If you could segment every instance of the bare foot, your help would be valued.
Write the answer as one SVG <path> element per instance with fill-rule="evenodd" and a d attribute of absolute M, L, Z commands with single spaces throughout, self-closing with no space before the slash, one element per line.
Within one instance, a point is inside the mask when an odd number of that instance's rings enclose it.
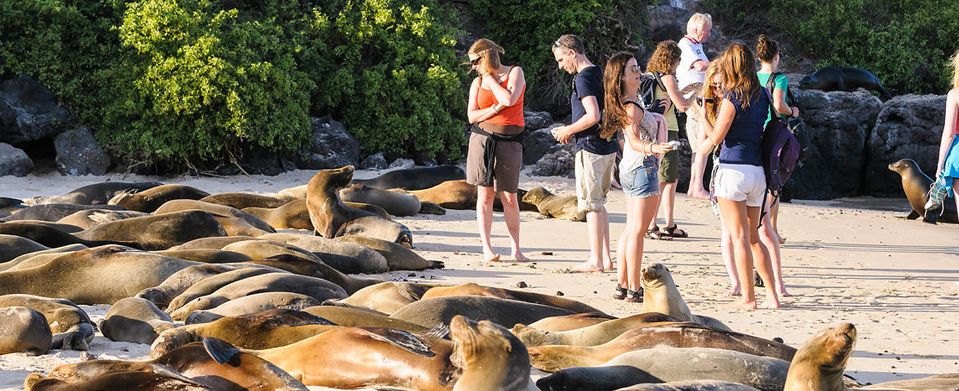
<path fill-rule="evenodd" d="M 764 301 L 762 306 L 761 307 L 761 308 L 766 309 L 777 309 L 781 308 L 781 304 L 777 301 Z"/>
<path fill-rule="evenodd" d="M 728 290 L 727 293 L 728 296 L 733 296 L 733 297 L 737 296 L 741 296 L 741 291 L 739 286 L 738 285 Z"/>
<path fill-rule="evenodd" d="M 786 241 L 786 237 L 780 235 L 779 237 L 779 241 L 780 245 L 783 245 Z"/>
<path fill-rule="evenodd" d="M 708 192 L 704 191 L 689 191 L 687 194 L 688 197 L 695 199 L 699 199 L 708 200 L 711 196 Z"/>
<path fill-rule="evenodd" d="M 752 311 L 757 309 L 757 305 L 756 302 L 752 302 L 748 303 L 741 300 L 736 300 L 723 306 L 724 308 L 736 310 L 741 310 Z"/>
<path fill-rule="evenodd" d="M 612 260 L 608 260 L 604 261 L 604 269 L 607 269 L 611 271 L 615 269 L 615 266 Z"/>
<path fill-rule="evenodd" d="M 487 258 L 484 254 L 484 262 L 491 263 L 500 262 L 500 255 L 495 255 L 491 257 Z"/>
<path fill-rule="evenodd" d="M 784 297 L 791 297 L 792 295 L 787 291 L 783 285 L 780 285 L 779 292 L 779 296 Z"/>
<path fill-rule="evenodd" d="M 521 252 L 514 252 L 512 256 L 516 262 L 526 262 L 531 260 L 527 257 Z"/>
<path fill-rule="evenodd" d="M 602 272 L 605 270 L 601 267 L 599 267 L 592 263 L 587 261 L 574 268 L 570 269 L 570 273 L 589 273 Z"/>

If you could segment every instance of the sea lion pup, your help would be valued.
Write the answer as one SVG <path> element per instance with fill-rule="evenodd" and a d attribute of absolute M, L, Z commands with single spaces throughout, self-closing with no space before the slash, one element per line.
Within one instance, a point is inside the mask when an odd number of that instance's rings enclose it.
<path fill-rule="evenodd" d="M 526 192 L 522 199 L 523 202 L 535 205 L 539 213 L 544 216 L 554 218 L 564 219 L 577 222 L 581 222 L 585 221 L 585 212 L 578 212 L 576 196 L 572 195 L 561 196 L 555 195 L 548 190 L 542 187 L 534 187 Z"/>
<path fill-rule="evenodd" d="M 157 286 L 173 273 L 198 263 L 162 256 L 115 245 L 109 245 L 73 252 L 56 258 L 42 265 L 22 270 L 8 271 L 0 273 L 0 294 L 22 293 L 48 297 L 56 297 L 68 299 L 77 304 L 111 304 L 124 298 L 133 296 L 145 288 Z"/>
<path fill-rule="evenodd" d="M 328 238 L 351 235 L 359 235 L 377 238 L 398 243 L 412 248 L 412 234 L 406 226 L 384 218 L 369 212 L 352 209 L 348 209 L 339 199 L 337 191 L 347 185 L 351 179 L 354 171 L 353 166 L 347 166 L 337 169 L 320 170 L 310 181 L 307 190 L 307 205 L 310 217 L 316 232 L 322 236 Z"/>
<path fill-rule="evenodd" d="M 784 391 L 842 391 L 847 390 L 843 378 L 843 373 L 854 346 L 857 335 L 856 327 L 850 323 L 843 323 L 837 326 L 824 330 L 814 336 L 799 349 L 792 360 L 785 382 Z"/>
<path fill-rule="evenodd" d="M 141 298 L 130 297 L 121 300 L 112 305 L 100 324 L 100 330 L 106 338 L 119 342 L 129 342 L 145 344 L 151 344 L 160 333 L 175 327 L 172 319 L 158 308 L 151 302 Z"/>
<path fill-rule="evenodd" d="M 227 206 L 241 210 L 247 208 L 277 208 L 283 206 L 291 200 L 269 196 L 256 194 L 237 192 L 229 192 L 227 193 L 219 193 L 204 197 L 200 201 L 208 203 Z"/>
<path fill-rule="evenodd" d="M 433 261 L 427 260 L 411 250 L 396 243 L 374 238 L 362 236 L 343 236 L 335 239 L 336 241 L 355 243 L 373 250 L 383 255 L 387 262 L 390 271 L 399 270 L 414 270 L 437 269 L 445 268 L 443 261 Z"/>
<path fill-rule="evenodd" d="M 794 356 L 796 349 L 780 343 L 738 333 L 715 330 L 696 325 L 694 326 L 666 326 L 634 328 L 601 345 L 591 346 L 553 345 L 532 346 L 528 348 L 530 357 L 534 367 L 550 372 L 566 368 L 580 366 L 597 366 L 627 352 L 662 346 L 681 348 L 712 348 L 732 350 L 754 355 L 772 357 L 790 361 Z"/>
<path fill-rule="evenodd" d="M 308 390 L 305 386 L 272 364 L 253 355 L 241 352 L 227 343 L 213 339 L 207 339 L 200 343 L 190 343 L 150 361 L 92 360 L 71 364 L 60 365 L 44 376 L 36 372 L 28 376 L 25 382 L 25 389 L 30 390 L 43 379 L 60 380 L 70 384 L 80 383 L 108 373 L 126 371 L 152 372 L 157 370 L 178 373 L 215 390 L 283 391 Z M 110 390 L 125 390 L 129 388 L 104 388 Z M 216 356 L 222 363 L 216 361 L 212 356 Z"/>
<path fill-rule="evenodd" d="M 813 89 L 825 91 L 853 91 L 860 88 L 877 91 L 884 100 L 892 99 L 892 95 L 883 87 L 879 79 L 871 72 L 862 68 L 854 67 L 824 67 L 801 79 L 799 85 L 801 89 Z"/>
<path fill-rule="evenodd" d="M 205 338 L 217 338 L 240 348 L 255 349 L 266 349 L 285 346 L 339 327 L 327 320 L 305 312 L 288 309 L 277 308 L 250 314 L 223 317 L 207 323 L 191 324 L 167 330 L 156 339 L 151 348 L 151 357 L 158 357 L 188 343 L 201 341 Z"/>
<path fill-rule="evenodd" d="M 39 204 L 52 204 L 56 203 L 61 204 L 90 205 L 107 205 L 111 199 L 122 193 L 139 192 L 163 185 L 158 182 L 101 182 L 80 187 L 70 191 L 62 195 L 43 198 L 41 198 Z"/>
<path fill-rule="evenodd" d="M 401 308 L 392 314 L 392 318 L 403 320 L 421 325 L 429 328 L 448 324 L 454 315 L 461 315 L 478 320 L 490 320 L 501 325 L 505 324 L 530 323 L 551 316 L 568 315 L 572 311 L 550 306 L 492 297 L 470 296 L 459 296 L 455 297 L 440 297 L 420 300 L 409 304 Z"/>
<path fill-rule="evenodd" d="M 234 299 L 209 310 L 195 311 L 190 314 L 184 322 L 189 325 L 204 323 L 208 323 L 227 316 L 242 316 L 280 308 L 292 310 L 300 310 L 310 307 L 322 305 L 322 302 L 312 297 L 296 293 L 282 292 L 266 292 Z"/>
<path fill-rule="evenodd" d="M 343 307 L 324 305 L 306 308 L 302 311 L 321 317 L 341 326 L 356 327 L 375 327 L 388 328 L 402 330 L 414 333 L 421 333 L 432 332 L 439 337 L 444 337 L 441 328 L 431 329 L 420 325 L 397 319 L 391 318 L 387 315 L 377 311 L 355 307 Z"/>
<path fill-rule="evenodd" d="M 87 240 L 117 240 L 134 243 L 144 250 L 164 250 L 174 246 L 188 242 L 194 239 L 213 236 L 226 236 L 226 232 L 223 227 L 214 216 L 206 212 L 191 210 L 160 215 L 139 217 L 104 223 L 76 234 L 77 237 Z"/>
<path fill-rule="evenodd" d="M 325 263 L 344 273 L 353 274 L 376 274 L 385 272 L 389 270 L 389 264 L 384 255 L 377 251 L 364 245 L 345 240 L 337 240 L 311 235 L 296 233 L 275 233 L 261 236 L 259 239 L 283 243 L 311 252 Z M 401 258 L 397 261 L 409 261 L 411 258 Z"/>
<path fill-rule="evenodd" d="M 38 380 L 28 388 L 32 391 L 89 391 L 112 390 L 146 390 L 169 391 L 212 391 L 213 389 L 171 371 L 162 369 L 155 371 L 146 372 L 142 371 L 122 371 L 108 372 L 83 382 L 71 383 L 56 379 L 46 379 Z"/>
<path fill-rule="evenodd" d="M 483 286 L 473 283 L 461 284 L 463 285 L 435 287 L 427 291 L 421 298 L 426 299 L 442 297 L 463 296 L 476 296 L 493 297 L 549 306 L 563 309 L 577 313 L 601 313 L 602 311 L 580 302 L 556 296 L 543 294 Z"/>
<path fill-rule="evenodd" d="M 243 220 L 259 230 L 269 232 L 275 232 L 272 226 L 260 219 L 248 213 L 232 207 L 204 202 L 197 200 L 182 199 L 184 200 L 172 200 L 165 203 L 155 210 L 153 214 L 158 215 L 166 213 L 186 211 L 187 210 L 201 210 L 216 215 L 221 216 L 238 218 Z"/>
<path fill-rule="evenodd" d="M 569 315 L 544 318 L 538 321 L 528 325 L 528 327 L 539 330 L 551 332 L 567 331 L 592 326 L 610 320 L 617 319 L 616 317 L 600 312 L 594 313 L 580 313 Z"/>
<path fill-rule="evenodd" d="M 345 202 L 356 202 L 370 204 L 378 206 L 387 211 L 390 215 L 397 216 L 412 216 L 417 214 L 421 207 L 421 203 L 415 196 L 386 190 L 369 187 L 364 185 L 354 184 L 339 190 L 338 194 L 341 200 Z"/>
<path fill-rule="evenodd" d="M 353 293 L 348 297 L 337 302 L 353 306 L 357 306 L 370 309 L 387 314 L 391 314 L 406 305 L 421 299 L 424 293 L 437 285 L 387 281 L 366 287 Z"/>
<path fill-rule="evenodd" d="M 148 216 L 148 213 L 142 212 L 119 210 L 111 210 L 98 208 L 96 209 L 88 209 L 75 212 L 57 221 L 58 223 L 74 225 L 83 229 L 88 229 L 100 224 L 115 221 L 136 217 Z"/>
<path fill-rule="evenodd" d="M 203 191 L 189 186 L 173 184 L 168 184 L 133 193 L 127 192 L 121 193 L 109 200 L 108 205 L 118 205 L 129 210 L 152 213 L 163 204 L 171 200 L 180 199 L 187 199 L 198 200 L 210 195 Z"/>
<path fill-rule="evenodd" d="M 51 348 L 58 349 L 67 349 L 83 351 L 89 350 L 89 345 L 93 340 L 96 329 L 88 314 L 71 301 L 64 299 L 47 298 L 39 296 L 18 294 L 0 296 L 0 307 L 25 307 L 43 314 L 53 335 L 52 339 Z"/>
<path fill-rule="evenodd" d="M 169 257 L 205 263 L 227 263 L 246 262 L 253 261 L 253 258 L 241 253 L 230 251 L 207 249 L 178 250 L 171 250 L 151 251 L 154 253 Z"/>
<path fill-rule="evenodd" d="M 48 247 L 40 244 L 28 238 L 14 235 L 0 234 L 0 263 L 4 263 L 13 260 L 22 255 L 49 249 Z"/>
<path fill-rule="evenodd" d="M 682 322 L 668 315 L 656 312 L 647 312 L 623 318 L 610 320 L 591 326 L 566 331 L 550 332 L 536 329 L 525 325 L 521 323 L 514 326 L 511 331 L 528 346 L 558 345 L 593 346 L 603 344 L 612 340 L 631 329 L 646 327 L 674 325 L 697 325 L 690 322 Z"/>
<path fill-rule="evenodd" d="M 0 335 L 0 354 L 23 352 L 29 355 L 41 355 L 46 353 L 50 350 L 52 343 L 52 333 L 47 320 L 42 313 L 25 307 L 15 306 L 0 308 L 0 330 L 4 331 Z"/>
<path fill-rule="evenodd" d="M 617 391 L 757 391 L 756 388 L 741 384 L 732 382 L 709 380 L 694 380 L 692 381 L 687 381 L 653 384 L 640 384 L 620 389 Z"/>
<path fill-rule="evenodd" d="M 669 315 L 682 321 L 688 321 L 698 323 L 719 330 L 731 331 L 727 326 L 717 319 L 707 316 L 693 315 L 679 291 L 668 269 L 660 263 L 643 264 L 641 271 L 641 282 L 644 289 L 643 312 L 657 312 Z"/>
<path fill-rule="evenodd" d="M 915 161 L 911 159 L 902 159 L 888 165 L 888 170 L 898 173 L 901 177 L 901 181 L 904 192 L 912 210 L 906 218 L 910 220 L 914 220 L 921 216 L 925 221 L 930 222 L 959 223 L 959 218 L 956 213 L 955 202 L 951 200 L 951 197 L 943 202 L 943 207 L 945 210 L 934 211 L 930 213 L 926 213 L 925 206 L 929 189 L 932 183 L 932 179 L 925 175 Z M 941 216 L 937 213 L 942 212 Z"/>
<path fill-rule="evenodd" d="M 166 308 L 172 299 L 182 293 L 191 286 L 208 277 L 237 269 L 240 266 L 217 264 L 202 264 L 185 268 L 169 276 L 159 285 L 141 290 L 135 297 L 143 298 L 153 303 L 159 308 Z"/>
<path fill-rule="evenodd" d="M 271 273 L 254 276 L 230 283 L 205 296 L 200 297 L 169 314 L 173 319 L 183 321 L 192 311 L 210 309 L 233 299 L 258 293 L 271 292 L 285 292 L 298 293 L 313 297 L 322 302 L 328 299 L 339 299 L 347 297 L 345 290 L 334 283 L 322 279 L 283 272 L 285 273 Z"/>
<path fill-rule="evenodd" d="M 452 389 L 458 371 L 450 362 L 452 342 L 426 334 L 418 335 L 400 330 L 380 328 L 335 327 L 328 331 L 292 344 L 271 349 L 247 351 L 274 364 L 308 386 L 320 386 L 336 388 L 357 388 L 377 386 L 405 387 L 423 391 L 448 391 Z"/>
<path fill-rule="evenodd" d="M 453 318 L 450 325 L 450 335 L 453 345 L 451 360 L 462 371 L 454 386 L 452 391 L 524 391 L 528 389 L 530 370 L 530 363 L 526 348 L 519 340 L 505 329 L 489 321 L 474 322 L 458 315 Z"/>
<path fill-rule="evenodd" d="M 725 349 L 657 347 L 624 353 L 598 367 L 574 367 L 561 370 L 540 379 L 535 383 L 542 391 L 587 389 L 601 391 L 614 390 L 642 383 L 654 383 L 709 379 L 743 384 L 765 391 L 775 391 L 782 390 L 790 363 L 776 358 L 757 356 Z"/>
<path fill-rule="evenodd" d="M 88 247 L 94 247 L 104 245 L 115 244 L 138 248 L 136 243 L 123 241 L 109 240 L 88 240 L 44 224 L 22 221 L 0 223 L 0 234 L 4 234 L 18 236 L 29 239 L 49 248 L 59 247 L 74 244 L 81 244 Z"/>
<path fill-rule="evenodd" d="M 43 204 L 32 206 L 25 208 L 10 216 L 3 219 L 2 221 L 36 220 L 43 221 L 55 222 L 78 211 L 102 209 L 120 211 L 125 210 L 122 207 L 110 205 L 86 205 L 64 204 Z"/>
<path fill-rule="evenodd" d="M 358 179 L 352 181 L 352 184 L 359 184 L 378 189 L 393 189 L 418 190 L 430 188 L 446 181 L 459 180 L 466 180 L 466 175 L 462 168 L 454 165 L 440 165 L 432 167 L 419 167 L 389 171 L 375 178 L 362 180 Z"/>

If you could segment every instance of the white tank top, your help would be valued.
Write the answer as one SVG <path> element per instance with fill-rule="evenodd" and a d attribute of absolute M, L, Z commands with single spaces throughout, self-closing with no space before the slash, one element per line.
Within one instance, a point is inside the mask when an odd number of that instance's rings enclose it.
<path fill-rule="evenodd" d="M 625 137 L 625 145 L 623 149 L 623 157 L 620 163 L 620 172 L 627 172 L 642 166 L 647 157 L 652 156 L 652 154 L 645 154 L 634 149 L 630 141 L 630 137 Z M 647 111 L 643 116 L 639 126 L 639 131 L 638 138 L 644 142 L 657 142 L 658 134 L 659 130 L 657 122 Z M 628 126 L 622 130 L 625 132 L 632 132 L 632 126 Z M 633 104 L 640 106 L 634 102 L 629 102 L 626 104 Z"/>

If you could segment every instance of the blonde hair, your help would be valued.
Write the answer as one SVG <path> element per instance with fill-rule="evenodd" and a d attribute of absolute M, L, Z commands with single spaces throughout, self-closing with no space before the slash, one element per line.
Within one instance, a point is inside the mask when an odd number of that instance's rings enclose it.
<path fill-rule="evenodd" d="M 721 93 L 712 87 L 713 79 L 719 73 L 720 58 L 710 63 L 705 73 L 704 84 L 700 95 L 704 100 L 703 108 L 704 118 L 709 124 L 713 125 L 718 117 L 719 105 L 722 98 Z"/>
<path fill-rule="evenodd" d="M 959 89 L 959 49 L 950 59 L 953 70 L 952 89 Z"/>
<path fill-rule="evenodd" d="M 664 74 L 671 73 L 673 65 L 679 62 L 681 58 L 681 50 L 675 41 L 667 40 L 658 43 L 654 51 L 647 64 L 647 72 L 656 72 Z"/>
<path fill-rule="evenodd" d="M 687 23 L 687 33 L 690 34 L 701 32 L 705 29 L 708 29 L 712 27 L 712 19 L 710 14 L 700 13 L 696 13 L 691 16 Z"/>
<path fill-rule="evenodd" d="M 733 42 L 720 58 L 719 72 L 722 76 L 723 80 L 723 85 L 726 93 L 740 100 L 742 110 L 748 108 L 752 99 L 759 90 L 760 87 L 755 68 L 755 59 L 749 48 L 741 42 Z"/>
<path fill-rule="evenodd" d="M 502 65 L 500 55 L 504 54 L 505 50 L 494 42 L 488 39 L 480 38 L 474 42 L 468 50 L 468 54 L 477 55 L 480 61 L 477 65 L 477 70 L 482 74 L 494 74 Z"/>

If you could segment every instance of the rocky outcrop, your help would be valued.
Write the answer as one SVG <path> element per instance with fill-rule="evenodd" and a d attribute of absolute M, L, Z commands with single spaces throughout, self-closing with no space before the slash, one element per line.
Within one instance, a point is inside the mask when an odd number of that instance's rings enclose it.
<path fill-rule="evenodd" d="M 297 166 L 302 169 L 324 169 L 335 168 L 347 165 L 357 165 L 360 156 L 359 143 L 346 129 L 344 125 L 327 117 L 311 119 L 313 131 L 308 146 L 299 155 L 296 160 Z"/>
<path fill-rule="evenodd" d="M 54 145 L 56 152 L 55 162 L 58 170 L 61 174 L 74 176 L 85 175 L 105 175 L 111 164 L 111 158 L 99 145 L 92 131 L 87 128 L 79 128 L 56 135 Z"/>
<path fill-rule="evenodd" d="M 572 144 L 561 147 L 556 151 L 545 155 L 535 164 L 529 168 L 529 174 L 537 176 L 557 176 L 574 177 L 574 155 L 572 151 Z"/>
<path fill-rule="evenodd" d="M 558 143 L 551 133 L 551 129 L 565 125 L 560 123 L 554 123 L 547 127 L 535 130 L 527 129 L 523 139 L 524 148 L 523 153 L 524 164 L 534 164 L 541 160 L 546 155 L 562 149 L 563 145 Z"/>
<path fill-rule="evenodd" d="M 33 168 L 33 162 L 24 151 L 5 143 L 0 143 L 0 177 L 11 175 L 22 177 L 27 175 Z"/>
<path fill-rule="evenodd" d="M 360 163 L 359 168 L 366 170 L 382 170 L 388 168 L 388 164 L 383 153 L 379 152 L 369 156 L 364 159 Z"/>
<path fill-rule="evenodd" d="M 887 169 L 887 164 L 906 158 L 915 160 L 926 175 L 934 176 L 937 162 L 941 137 L 943 128 L 946 97 L 935 95 L 904 95 L 888 100 L 883 106 L 874 129 L 868 141 L 865 189 L 868 194 L 882 196 L 898 196 L 902 194 L 901 177 Z"/>
<path fill-rule="evenodd" d="M 71 117 L 68 111 L 60 105 L 52 92 L 34 79 L 26 76 L 22 76 L 0 82 L 0 141 L 14 145 L 38 140 L 55 135 L 64 130 Z"/>

